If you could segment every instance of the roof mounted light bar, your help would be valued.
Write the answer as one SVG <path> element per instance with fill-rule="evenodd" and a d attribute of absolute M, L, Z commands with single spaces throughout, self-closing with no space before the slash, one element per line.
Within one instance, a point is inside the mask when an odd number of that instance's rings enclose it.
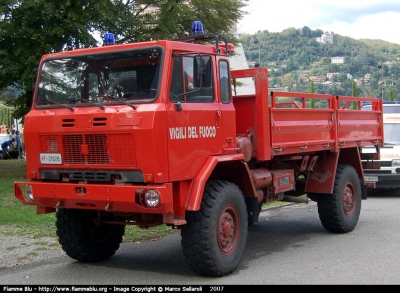
<path fill-rule="evenodd" d="M 226 37 L 224 37 L 212 34 L 205 34 L 204 31 L 204 27 L 201 21 L 199 20 L 195 20 L 192 24 L 192 35 L 190 36 L 181 38 L 173 39 L 173 41 L 188 42 L 193 43 L 197 41 L 201 41 L 214 40 L 216 46 L 217 54 L 220 54 L 219 44 L 221 39 L 225 44 L 226 49 L 226 53 L 229 55 L 231 53 L 228 46 L 228 41 Z"/>
<path fill-rule="evenodd" d="M 195 35 L 204 35 L 204 28 L 202 22 L 198 20 L 194 21 L 193 20 L 192 27 L 192 36 Z"/>
<path fill-rule="evenodd" d="M 106 33 L 104 37 L 104 41 L 103 45 L 105 46 L 110 45 L 115 45 L 115 41 L 114 34 L 112 33 Z"/>

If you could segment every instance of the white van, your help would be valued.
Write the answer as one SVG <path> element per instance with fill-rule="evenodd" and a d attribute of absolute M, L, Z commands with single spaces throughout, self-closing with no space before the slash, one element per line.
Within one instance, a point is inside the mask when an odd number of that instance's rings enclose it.
<path fill-rule="evenodd" d="M 400 189 L 400 104 L 390 103 L 384 103 L 383 106 L 384 140 L 384 146 L 380 148 L 380 158 L 377 160 L 368 160 L 368 165 L 363 159 L 364 171 L 364 177 L 368 187 L 379 189 Z M 371 154 L 376 153 L 375 147 L 362 147 L 362 153 L 364 154 L 368 153 Z M 379 169 L 371 169 L 374 164 L 379 163 L 380 167 Z M 371 105 L 367 105 L 363 107 L 367 109 Z"/>
<path fill-rule="evenodd" d="M 383 102 L 383 113 L 390 114 L 396 114 L 394 113 L 400 114 L 400 102 L 396 101 L 390 102 L 385 101 L 387 102 Z M 362 105 L 362 110 L 371 110 L 372 106 L 371 103 L 366 103 Z"/>

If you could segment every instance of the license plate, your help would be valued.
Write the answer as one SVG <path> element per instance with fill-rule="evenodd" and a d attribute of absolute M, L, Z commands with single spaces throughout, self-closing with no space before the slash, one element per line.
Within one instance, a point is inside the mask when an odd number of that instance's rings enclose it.
<path fill-rule="evenodd" d="M 61 154 L 51 153 L 40 153 L 40 160 L 41 164 L 62 164 L 62 159 Z"/>
<path fill-rule="evenodd" d="M 368 182 L 378 182 L 378 177 L 376 176 L 364 176 L 365 181 Z"/>

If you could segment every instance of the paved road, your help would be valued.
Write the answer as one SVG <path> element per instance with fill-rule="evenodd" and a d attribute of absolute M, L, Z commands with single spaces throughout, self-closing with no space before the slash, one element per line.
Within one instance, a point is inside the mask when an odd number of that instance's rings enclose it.
<path fill-rule="evenodd" d="M 333 234 L 325 231 L 319 221 L 316 203 L 298 204 L 262 212 L 260 218 L 260 222 L 250 227 L 245 254 L 237 270 L 231 275 L 221 278 L 207 278 L 199 276 L 192 272 L 184 261 L 181 250 L 179 233 L 168 236 L 158 241 L 138 243 L 124 243 L 114 257 L 105 262 L 93 264 L 79 263 L 67 257 L 62 257 L 43 263 L 31 264 L 9 269 L 0 269 L 0 284 L 35 284 L 39 285 L 52 284 L 67 285 L 76 284 L 95 285 L 110 284 L 183 285 L 265 284 L 400 284 L 400 255 L 399 251 L 400 239 L 400 197 L 388 196 L 384 197 L 371 197 L 363 201 L 360 219 L 354 231 L 346 234 Z"/>

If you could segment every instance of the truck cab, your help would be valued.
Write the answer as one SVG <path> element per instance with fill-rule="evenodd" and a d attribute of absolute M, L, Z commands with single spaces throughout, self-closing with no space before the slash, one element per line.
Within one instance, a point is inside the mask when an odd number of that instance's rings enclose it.
<path fill-rule="evenodd" d="M 189 188 L 190 183 L 210 156 L 236 153 L 234 146 L 236 131 L 234 121 L 234 108 L 231 102 L 229 56 L 233 47 L 228 48 L 228 42 L 219 47 L 219 40 L 213 46 L 195 45 L 194 41 L 215 40 L 215 36 L 210 37 L 202 35 L 193 38 L 114 45 L 43 55 L 38 75 L 32 110 L 25 118 L 26 129 L 27 153 L 35 154 L 28 159 L 27 177 L 35 181 L 50 182 L 104 184 L 117 184 L 121 187 L 132 184 L 140 185 L 155 184 L 167 194 L 155 206 L 163 211 L 172 211 L 172 186 L 176 181 L 179 188 Z M 87 200 L 86 191 L 82 188 L 79 202 L 61 201 L 64 207 L 76 208 Z M 115 211 L 133 211 L 120 196 L 112 206 Z M 109 203 L 104 198 L 91 206 L 96 209 Z M 41 202 L 44 206 L 53 205 L 54 199 L 48 198 Z M 145 200 L 137 199 L 144 209 L 149 208 Z"/>

